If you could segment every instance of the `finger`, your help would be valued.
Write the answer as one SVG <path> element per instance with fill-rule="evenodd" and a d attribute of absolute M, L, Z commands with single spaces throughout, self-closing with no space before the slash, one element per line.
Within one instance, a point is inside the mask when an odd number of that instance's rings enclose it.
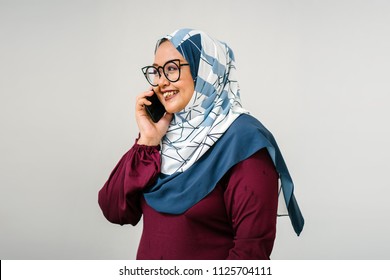
<path fill-rule="evenodd" d="M 153 89 L 149 89 L 151 90 L 145 92 L 145 96 L 152 96 L 155 92 L 154 93 Z"/>
<path fill-rule="evenodd" d="M 137 107 L 140 109 L 142 109 L 146 106 L 150 106 L 152 103 L 148 100 L 146 98 L 142 98 L 144 99 L 140 99 L 137 103 Z"/>
<path fill-rule="evenodd" d="M 138 99 L 136 102 L 136 108 L 139 110 L 144 110 L 144 107 L 147 106 L 149 106 L 153 103 L 150 101 L 145 97 L 142 98 Z"/>
<path fill-rule="evenodd" d="M 148 91 L 144 92 L 140 94 L 136 97 L 136 103 L 141 105 L 142 104 L 149 105 L 151 104 L 147 98 L 146 97 L 152 96 L 154 92 L 152 91 Z"/>
<path fill-rule="evenodd" d="M 145 96 L 150 96 L 154 94 L 152 93 L 154 93 L 152 89 L 141 93 L 136 96 L 136 100 L 139 101 L 137 100 L 147 97 Z"/>
<path fill-rule="evenodd" d="M 165 115 L 160 119 L 167 124 L 168 126 L 171 121 L 173 117 L 173 114 L 166 112 Z"/>

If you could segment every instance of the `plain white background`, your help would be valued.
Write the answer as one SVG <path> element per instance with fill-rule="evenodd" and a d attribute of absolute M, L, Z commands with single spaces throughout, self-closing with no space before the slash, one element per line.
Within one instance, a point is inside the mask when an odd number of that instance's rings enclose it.
<path fill-rule="evenodd" d="M 57 0 L 0 0 L 0 235 L 0 259 L 131 259 L 135 257 L 142 226 L 117 226 L 105 221 L 97 204 L 97 193 L 120 158 L 133 144 L 138 133 L 134 118 L 134 97 L 148 87 L 139 68 L 152 62 L 155 40 L 179 28 L 186 27 L 200 29 L 229 44 L 235 53 L 243 104 L 272 131 L 278 141 L 296 185 L 296 196 L 306 220 L 306 226 L 300 237 L 296 237 L 287 218 L 278 218 L 278 231 L 272 259 L 390 259 L 389 197 L 390 115 L 390 1 L 335 0 L 327 1 L 296 0 L 242 1 L 217 0 L 178 1 L 82 0 L 75 1 Z"/>

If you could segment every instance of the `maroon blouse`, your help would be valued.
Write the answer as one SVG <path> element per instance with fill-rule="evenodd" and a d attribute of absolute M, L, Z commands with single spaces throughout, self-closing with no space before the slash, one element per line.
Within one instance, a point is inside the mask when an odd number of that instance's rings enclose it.
<path fill-rule="evenodd" d="M 266 149 L 262 149 L 247 159 L 235 165 L 219 182 L 211 193 L 184 213 L 179 215 L 166 214 L 157 212 L 146 203 L 142 192 L 144 188 L 153 184 L 160 171 L 160 158 L 159 147 L 152 147 L 135 144 L 122 158 L 112 172 L 108 180 L 99 192 L 99 204 L 106 218 L 112 223 L 137 225 L 143 213 L 143 231 L 137 254 L 138 259 L 269 259 L 273 247 L 276 230 L 278 191 L 278 176 L 271 159 Z"/>

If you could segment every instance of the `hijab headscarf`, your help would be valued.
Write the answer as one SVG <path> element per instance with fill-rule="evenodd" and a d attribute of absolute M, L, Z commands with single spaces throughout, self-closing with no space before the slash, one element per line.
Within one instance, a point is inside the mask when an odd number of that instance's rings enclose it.
<path fill-rule="evenodd" d="M 299 235 L 303 228 L 304 220 L 293 193 L 294 188 L 291 177 L 275 140 L 271 133 L 256 119 L 250 115 L 248 111 L 242 108 L 233 52 L 226 44 L 210 37 L 202 31 L 189 29 L 180 29 L 166 36 L 157 42 L 156 49 L 163 40 L 169 40 L 190 65 L 191 73 L 195 83 L 195 88 L 192 98 L 188 104 L 182 111 L 175 113 L 167 132 L 161 142 L 161 172 L 155 184 L 143 192 L 147 203 L 157 211 L 172 214 L 182 214 L 210 193 L 228 170 L 240 161 L 244 160 L 263 148 L 267 148 L 281 180 L 278 215 L 289 215 L 295 232 Z M 286 207 L 280 207 L 282 203 Z"/>
<path fill-rule="evenodd" d="M 162 140 L 162 156 L 161 173 L 170 175 L 176 172 L 184 172 L 190 167 L 212 147 L 236 119 L 240 114 L 249 112 L 242 108 L 236 76 L 236 70 L 233 52 L 226 44 L 216 40 L 201 31 L 186 29 L 181 29 L 166 37 L 190 64 L 191 74 L 195 82 L 195 90 L 191 100 L 183 110 L 175 115 L 165 136 Z"/>

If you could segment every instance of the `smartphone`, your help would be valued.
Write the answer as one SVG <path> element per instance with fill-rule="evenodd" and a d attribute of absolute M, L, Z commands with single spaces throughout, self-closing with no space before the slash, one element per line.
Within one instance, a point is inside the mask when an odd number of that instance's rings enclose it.
<path fill-rule="evenodd" d="M 145 106 L 147 112 L 151 118 L 153 122 L 157 123 L 164 115 L 166 111 L 163 105 L 158 98 L 155 92 L 151 97 L 146 97 L 152 104 L 148 106 Z"/>

